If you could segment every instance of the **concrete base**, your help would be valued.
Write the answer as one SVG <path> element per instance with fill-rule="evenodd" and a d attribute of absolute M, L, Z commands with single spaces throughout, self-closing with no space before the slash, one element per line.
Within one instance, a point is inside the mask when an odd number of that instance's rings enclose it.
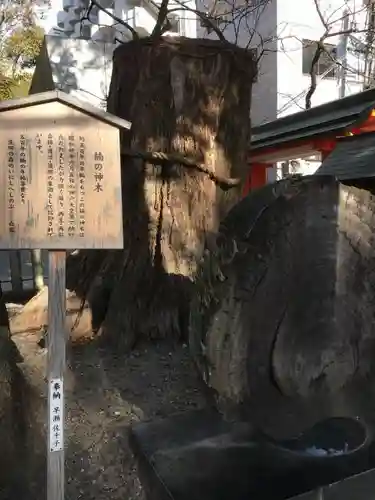
<path fill-rule="evenodd" d="M 130 434 L 130 443 L 138 460 L 140 476 L 147 495 L 147 500 L 276 500 L 289 498 L 309 492 L 305 499 L 313 499 L 317 493 L 312 491 L 321 486 L 329 484 L 369 469 L 372 465 L 371 452 L 369 448 L 349 457 L 336 457 L 324 459 L 301 459 L 280 450 L 271 443 L 266 444 L 263 437 L 247 424 L 231 424 L 223 421 L 215 411 L 200 410 L 179 415 L 157 422 L 139 424 L 133 427 Z M 369 496 L 351 497 L 351 500 L 370 500 Z M 371 496 L 375 487 L 375 472 L 370 472 L 373 474 Z M 337 498 L 343 499 L 341 491 Z M 330 499 L 333 490 L 330 486 Z"/>

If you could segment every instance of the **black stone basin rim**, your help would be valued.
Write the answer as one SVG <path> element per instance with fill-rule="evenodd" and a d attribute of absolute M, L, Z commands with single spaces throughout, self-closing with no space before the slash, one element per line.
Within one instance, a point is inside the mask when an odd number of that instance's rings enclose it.
<path fill-rule="evenodd" d="M 363 419 L 351 417 L 335 417 L 318 423 L 314 426 L 296 438 L 281 442 L 274 441 L 270 442 L 271 446 L 279 449 L 290 455 L 316 460 L 329 459 L 349 456 L 362 450 L 370 444 L 373 438 L 373 432 Z M 329 437 L 324 445 L 324 439 L 321 434 L 319 438 L 314 439 L 314 433 L 325 432 L 329 434 L 335 431 L 335 422 L 339 431 L 344 435 L 343 431 L 347 426 L 347 438 L 340 443 L 340 448 L 337 446 L 332 446 Z M 318 450 L 323 450 L 328 453 L 322 454 L 313 454 L 307 450 L 315 448 Z M 345 445 L 349 448 L 345 452 Z M 330 450 L 336 451 L 330 453 Z"/>

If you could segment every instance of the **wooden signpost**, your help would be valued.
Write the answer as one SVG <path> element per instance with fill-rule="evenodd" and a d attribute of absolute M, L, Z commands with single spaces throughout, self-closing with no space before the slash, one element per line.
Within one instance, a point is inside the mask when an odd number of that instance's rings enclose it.
<path fill-rule="evenodd" d="M 65 250 L 70 249 L 123 249 L 120 155 L 120 129 L 130 129 L 131 123 L 71 98 L 57 90 L 33 95 L 23 99 L 0 102 L 0 207 L 2 215 L 0 219 L 0 249 L 18 250 L 25 249 L 49 249 L 48 326 L 48 358 L 47 365 L 48 387 L 47 500 L 64 500 L 64 387 L 65 353 L 67 337 L 65 322 L 66 303 L 65 286 Z"/>

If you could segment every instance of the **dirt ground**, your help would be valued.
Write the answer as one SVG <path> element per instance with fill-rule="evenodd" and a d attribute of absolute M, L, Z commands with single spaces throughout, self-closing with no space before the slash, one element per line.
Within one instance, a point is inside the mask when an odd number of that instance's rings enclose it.
<path fill-rule="evenodd" d="M 200 383 L 190 359 L 186 345 L 172 345 L 168 343 L 142 345 L 127 356 L 117 356 L 97 347 L 92 342 L 84 345 L 71 346 L 68 350 L 68 372 L 65 379 L 66 407 L 66 499 L 102 500 L 126 500 L 144 499 L 144 493 L 138 477 L 135 460 L 128 445 L 127 437 L 129 426 L 137 422 L 166 417 L 171 414 L 205 406 L 206 402 Z M 27 426 L 33 428 L 34 444 L 28 443 L 29 448 L 44 448 L 45 439 L 46 391 L 45 371 L 46 349 L 39 347 L 40 332 L 17 333 L 12 337 L 23 357 L 21 369 L 29 387 L 28 394 L 32 393 Z M 45 478 L 45 463 L 34 467 L 34 461 L 31 457 L 31 491 L 27 493 L 29 499 L 44 498 Z"/>
<path fill-rule="evenodd" d="M 73 370 L 76 377 L 76 389 L 70 396 L 68 406 L 68 422 L 67 495 L 72 498 L 97 499 L 132 499 L 143 498 L 134 460 L 126 439 L 128 426 L 138 421 L 164 417 L 179 412 L 194 408 L 201 407 L 205 404 L 202 394 L 197 388 L 198 384 L 186 347 L 175 347 L 167 345 L 149 345 L 135 351 L 127 358 L 115 358 L 102 352 L 96 353 L 83 348 L 80 353 L 75 352 Z"/>

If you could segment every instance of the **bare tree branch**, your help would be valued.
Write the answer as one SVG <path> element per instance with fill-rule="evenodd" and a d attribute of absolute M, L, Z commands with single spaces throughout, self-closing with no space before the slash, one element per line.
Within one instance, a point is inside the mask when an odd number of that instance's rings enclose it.
<path fill-rule="evenodd" d="M 331 21 L 326 20 L 321 10 L 319 0 L 313 0 L 316 11 L 324 29 L 324 32 L 320 38 L 316 43 L 317 44 L 315 52 L 311 62 L 311 68 L 309 73 L 310 77 L 310 85 L 305 98 L 305 108 L 310 110 L 312 97 L 317 87 L 317 66 L 321 57 L 324 53 L 328 55 L 334 65 L 343 67 L 342 63 L 331 55 L 324 45 L 326 40 L 335 37 L 367 32 L 368 28 L 366 25 L 361 31 L 354 26 L 348 29 L 333 30 L 333 27 L 337 25 L 337 23 L 343 20 L 347 14 L 346 13 L 342 14 L 337 18 Z M 355 12 L 351 12 L 352 16 L 361 13 L 367 6 L 361 8 Z M 336 9 L 336 12 L 340 9 Z M 333 17 L 333 14 L 329 17 Z"/>
<path fill-rule="evenodd" d="M 168 13 L 168 8 L 169 0 L 162 0 L 159 11 L 158 17 L 154 28 L 151 34 L 151 38 L 156 39 L 163 35 L 163 29 L 168 21 L 167 18 L 169 11 Z"/>
<path fill-rule="evenodd" d="M 209 16 L 205 13 L 204 12 L 193 9 L 187 6 L 182 2 L 178 0 L 175 0 L 175 4 L 176 2 L 181 8 L 172 9 L 176 11 L 180 10 L 184 10 L 190 12 L 191 12 L 197 16 L 202 20 L 204 20 L 207 25 L 209 25 L 212 30 L 218 37 L 221 41 L 226 42 L 227 42 L 227 40 L 222 32 Z M 172 12 L 172 10 L 169 11 Z"/>
<path fill-rule="evenodd" d="M 91 0 L 85 16 L 81 19 L 81 23 L 83 21 L 82 20 L 86 19 L 91 22 L 90 15 L 92 11 L 93 7 L 98 7 L 97 8 L 105 13 L 119 24 L 123 26 L 129 30 L 135 40 L 139 39 L 139 36 L 136 30 L 128 23 L 101 6 L 97 1 L 98 0 Z"/>
<path fill-rule="evenodd" d="M 157 20 L 150 37 L 154 39 L 160 38 L 170 27 L 169 14 L 184 11 L 189 12 L 201 21 L 203 25 L 221 41 L 227 43 L 239 43 L 247 48 L 257 49 L 257 62 L 259 63 L 265 53 L 280 50 L 276 45 L 276 40 L 279 46 L 283 39 L 294 37 L 292 35 L 284 37 L 276 32 L 267 36 L 258 28 L 259 22 L 271 0 L 262 0 L 255 2 L 251 0 L 207 0 L 207 6 L 203 2 L 203 7 L 196 8 L 183 0 L 161 0 L 160 5 L 154 4 Z M 345 6 L 344 1 L 341 8 L 336 8 L 329 13 L 322 11 L 320 0 L 311 0 L 316 11 L 322 27 L 322 35 L 316 43 L 316 49 L 312 56 L 310 72 L 310 84 L 308 89 L 304 92 L 306 109 L 310 108 L 313 95 L 319 82 L 319 76 L 318 71 L 320 58 L 325 55 L 332 60 L 332 66 L 343 67 L 343 63 L 331 54 L 328 48 L 328 40 L 340 36 L 367 32 L 367 27 L 359 30 L 353 23 L 348 30 L 341 29 L 338 23 L 346 17 L 342 10 Z M 134 38 L 139 38 L 136 29 L 110 12 L 99 4 L 99 0 L 91 0 L 90 7 L 94 6 L 103 11 L 115 21 L 128 29 Z M 362 6 L 349 14 L 353 17 L 368 7 Z M 360 73 L 345 62 L 348 71 L 359 74 Z M 245 29 L 247 38 L 243 37 Z M 91 11 L 89 8 L 87 19 Z M 117 41 L 122 42 L 117 37 Z"/>
<path fill-rule="evenodd" d="M 320 40 L 317 44 L 316 50 L 311 63 L 310 73 L 310 86 L 307 92 L 305 99 L 305 109 L 311 109 L 311 99 L 316 89 L 317 85 L 317 80 L 316 67 L 319 61 L 321 55 L 324 50 L 323 47 L 323 42 Z"/>
<path fill-rule="evenodd" d="M 325 29 L 326 32 L 328 32 L 328 25 L 324 17 L 320 8 L 319 1 L 320 0 L 313 0 L 315 7 L 317 13 L 322 24 Z"/>

